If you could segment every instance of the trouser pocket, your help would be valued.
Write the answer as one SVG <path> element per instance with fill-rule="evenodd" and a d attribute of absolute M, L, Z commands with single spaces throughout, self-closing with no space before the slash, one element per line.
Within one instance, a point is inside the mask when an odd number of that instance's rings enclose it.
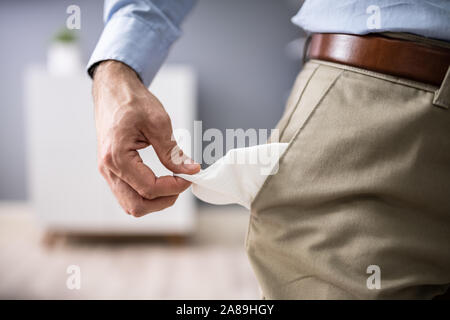
<path fill-rule="evenodd" d="M 448 110 L 433 107 L 433 92 L 356 72 L 320 65 L 309 79 L 293 109 L 280 120 L 283 131 L 280 140 L 289 142 L 289 147 L 281 158 L 278 173 L 268 177 L 253 202 L 247 242 L 248 255 L 264 294 L 268 298 L 429 298 L 444 291 L 450 280 L 450 252 L 447 247 L 450 242 L 450 201 L 448 195 L 450 188 L 450 131 Z M 381 271 L 381 289 L 368 288 L 369 266 L 378 266 Z"/>

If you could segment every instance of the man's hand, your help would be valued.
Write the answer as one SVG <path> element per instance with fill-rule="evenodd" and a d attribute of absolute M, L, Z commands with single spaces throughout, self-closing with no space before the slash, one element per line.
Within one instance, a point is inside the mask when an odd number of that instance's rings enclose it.
<path fill-rule="evenodd" d="M 175 173 L 194 174 L 200 170 L 200 166 L 184 155 L 172 136 L 172 128 L 170 118 L 157 98 L 150 93 L 133 70 L 121 62 L 109 60 L 101 63 L 96 69 L 94 77 L 93 90 L 98 146 L 98 162 L 99 170 L 108 183 L 120 204 L 127 213 L 137 217 L 142 216 L 148 213 L 161 210 L 174 204 L 179 194 L 189 187 L 190 183 L 183 179 L 172 176 L 156 177 L 152 170 L 144 164 L 137 150 L 153 146 L 161 162 L 170 170 Z"/>

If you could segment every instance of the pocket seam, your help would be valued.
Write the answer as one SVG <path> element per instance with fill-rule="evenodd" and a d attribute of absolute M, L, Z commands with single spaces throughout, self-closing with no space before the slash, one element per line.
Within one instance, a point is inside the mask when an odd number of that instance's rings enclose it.
<path fill-rule="evenodd" d="M 325 91 L 316 104 L 311 110 L 306 119 L 303 123 L 297 130 L 290 141 L 288 146 L 284 152 L 279 159 L 279 165 L 285 157 L 288 152 L 293 144 L 297 139 L 300 134 L 309 122 L 315 112 L 322 103 L 323 101 L 328 95 L 330 91 L 335 85 L 345 71 L 341 69 L 341 70 Z M 259 199 L 260 195 L 275 174 L 268 176 L 255 196 L 250 206 L 251 210 L 253 207 L 253 204 Z M 250 216 L 253 216 L 253 209 L 251 212 Z M 302 96 L 304 91 L 306 91 L 306 85 L 305 88 L 301 96 Z M 315 73 L 317 69 L 313 72 Z M 300 101 L 299 98 L 298 105 Z M 288 126 L 286 125 L 285 129 Z M 308 82 L 309 85 L 309 79 Z M 297 105 L 296 108 L 297 110 Z M 291 115 L 292 116 L 293 112 Z"/>
<path fill-rule="evenodd" d="M 320 66 L 320 64 L 316 64 L 315 68 L 309 76 L 300 94 L 294 107 L 290 113 L 290 114 L 286 122 L 286 123 L 282 129 L 279 136 L 279 140 L 281 141 L 286 129 L 289 125 L 292 119 L 293 114 L 295 113 L 302 98 L 304 93 L 306 90 L 311 80 L 314 76 L 316 72 Z"/>

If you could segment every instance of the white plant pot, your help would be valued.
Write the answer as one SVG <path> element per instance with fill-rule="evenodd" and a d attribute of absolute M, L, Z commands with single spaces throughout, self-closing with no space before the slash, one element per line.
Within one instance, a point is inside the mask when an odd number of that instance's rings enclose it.
<path fill-rule="evenodd" d="M 83 70 L 81 59 L 81 53 L 79 48 L 77 44 L 73 43 L 68 43 L 56 42 L 51 44 L 48 50 L 47 60 L 47 64 L 48 72 L 53 76 L 67 76 L 71 75 L 78 74 Z"/>

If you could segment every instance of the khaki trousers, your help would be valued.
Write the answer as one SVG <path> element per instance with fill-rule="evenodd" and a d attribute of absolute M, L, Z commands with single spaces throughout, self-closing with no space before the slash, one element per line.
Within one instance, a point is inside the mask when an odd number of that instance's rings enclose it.
<path fill-rule="evenodd" d="M 246 242 L 247 251 L 265 299 L 428 299 L 445 292 L 450 285 L 450 110 L 448 110 L 449 84 L 441 90 L 440 106 L 433 104 L 438 88 L 360 69 L 313 60 L 306 64 L 296 80 L 284 114 L 278 125 L 281 142 L 290 142 L 287 152 L 281 157 L 278 173 L 268 177 L 253 203 Z M 372 287 L 373 266 L 379 269 L 380 289 Z"/>

